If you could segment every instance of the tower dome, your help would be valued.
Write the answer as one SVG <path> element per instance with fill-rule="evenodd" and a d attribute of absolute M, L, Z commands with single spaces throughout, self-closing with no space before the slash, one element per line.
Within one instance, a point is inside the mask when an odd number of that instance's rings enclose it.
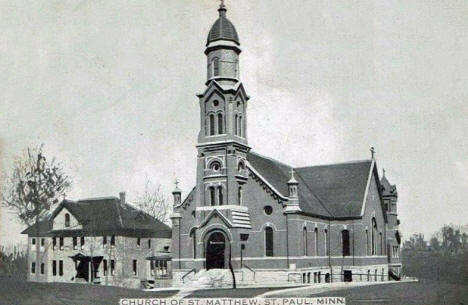
<path fill-rule="evenodd" d="M 234 26 L 229 19 L 226 18 L 226 9 L 224 3 L 221 4 L 218 10 L 219 14 L 219 17 L 213 25 L 210 30 L 207 40 L 207 45 L 212 42 L 219 40 L 227 40 L 235 42 L 235 43 L 240 46 L 238 34 Z"/>

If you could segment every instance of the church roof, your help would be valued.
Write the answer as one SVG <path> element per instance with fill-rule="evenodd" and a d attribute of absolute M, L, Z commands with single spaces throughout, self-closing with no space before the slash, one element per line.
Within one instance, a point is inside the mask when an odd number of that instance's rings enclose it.
<path fill-rule="evenodd" d="M 344 163 L 294 168 L 296 178 L 299 183 L 298 190 L 300 209 L 307 214 L 331 218 L 337 218 L 358 217 L 360 216 L 372 163 L 372 160 L 366 160 Z M 257 171 L 279 192 L 284 196 L 288 196 L 288 187 L 287 183 L 290 177 L 290 172 L 292 167 L 278 161 L 250 152 L 248 155 L 248 160 L 250 164 Z"/>
<path fill-rule="evenodd" d="M 207 40 L 207 46 L 211 42 L 219 40 L 227 40 L 235 42 L 238 45 L 240 45 L 239 38 L 236 30 L 234 26 L 230 20 L 226 18 L 225 13 L 227 12 L 223 4 L 218 10 L 219 12 L 219 17 L 212 26 L 209 32 Z"/>
<path fill-rule="evenodd" d="M 121 234 L 126 235 L 134 233 L 141 233 L 150 234 L 155 237 L 167 238 L 171 238 L 171 228 L 160 221 L 128 204 L 121 204 L 119 199 L 114 197 L 102 198 L 81 200 L 77 201 L 63 200 L 51 216 L 39 223 L 39 235 L 52 234 L 53 225 L 53 221 L 56 215 L 65 207 L 78 221 L 83 227 L 78 230 L 65 230 L 70 233 L 97 234 L 101 233 L 112 234 Z M 33 225 L 22 232 L 24 234 L 28 234 L 32 235 L 37 234 L 37 225 Z"/>

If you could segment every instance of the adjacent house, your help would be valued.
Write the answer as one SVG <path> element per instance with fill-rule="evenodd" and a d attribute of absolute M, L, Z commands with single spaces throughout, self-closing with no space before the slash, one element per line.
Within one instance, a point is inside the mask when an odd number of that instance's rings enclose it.
<path fill-rule="evenodd" d="M 28 280 L 42 282 L 71 282 L 132 287 L 140 287 L 142 282 L 147 283 L 155 283 L 163 285 L 170 280 L 171 270 L 170 255 L 171 233 L 170 227 L 147 214 L 133 207 L 125 202 L 125 193 L 121 193 L 120 197 L 94 198 L 75 201 L 63 200 L 50 216 L 45 219 L 21 232 L 28 235 Z"/>

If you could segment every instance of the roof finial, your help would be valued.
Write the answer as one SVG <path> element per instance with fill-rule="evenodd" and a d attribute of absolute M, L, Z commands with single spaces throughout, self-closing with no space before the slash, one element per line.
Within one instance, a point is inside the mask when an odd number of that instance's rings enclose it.
<path fill-rule="evenodd" d="M 287 182 L 291 184 L 292 182 L 292 184 L 297 183 L 297 181 L 294 176 L 294 168 L 291 168 L 290 175 L 291 173 L 291 177 L 289 181 Z"/>
<path fill-rule="evenodd" d="M 220 18 L 221 17 L 225 17 L 227 9 L 226 11 L 226 8 L 224 2 L 224 0 L 220 0 L 220 5 L 218 10 Z"/>
<path fill-rule="evenodd" d="M 178 178 L 176 178 L 174 183 L 175 183 L 176 188 L 178 188 L 179 181 Z"/>
<path fill-rule="evenodd" d="M 371 147 L 370 150 L 371 154 L 371 158 L 374 159 L 374 156 L 376 152 L 374 147 Z"/>

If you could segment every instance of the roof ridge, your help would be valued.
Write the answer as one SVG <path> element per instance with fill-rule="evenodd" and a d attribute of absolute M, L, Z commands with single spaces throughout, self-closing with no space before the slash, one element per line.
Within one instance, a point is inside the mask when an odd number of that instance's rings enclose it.
<path fill-rule="evenodd" d="M 314 167 L 318 167 L 336 165 L 355 164 L 369 162 L 373 161 L 370 159 L 363 159 L 361 160 L 355 160 L 342 162 L 334 163 L 330 163 L 314 165 L 306 166 L 296 167 L 293 169 L 304 169 Z"/>
<path fill-rule="evenodd" d="M 105 196 L 103 197 L 95 197 L 80 199 L 74 202 L 77 202 L 75 203 L 86 201 L 90 201 L 105 200 L 109 200 L 111 199 L 118 200 L 120 199 L 114 196 Z"/>
<path fill-rule="evenodd" d="M 251 151 L 248 152 L 251 154 L 253 154 L 268 160 L 275 162 L 287 167 L 292 168 L 296 168 L 283 162 L 261 154 Z"/>

